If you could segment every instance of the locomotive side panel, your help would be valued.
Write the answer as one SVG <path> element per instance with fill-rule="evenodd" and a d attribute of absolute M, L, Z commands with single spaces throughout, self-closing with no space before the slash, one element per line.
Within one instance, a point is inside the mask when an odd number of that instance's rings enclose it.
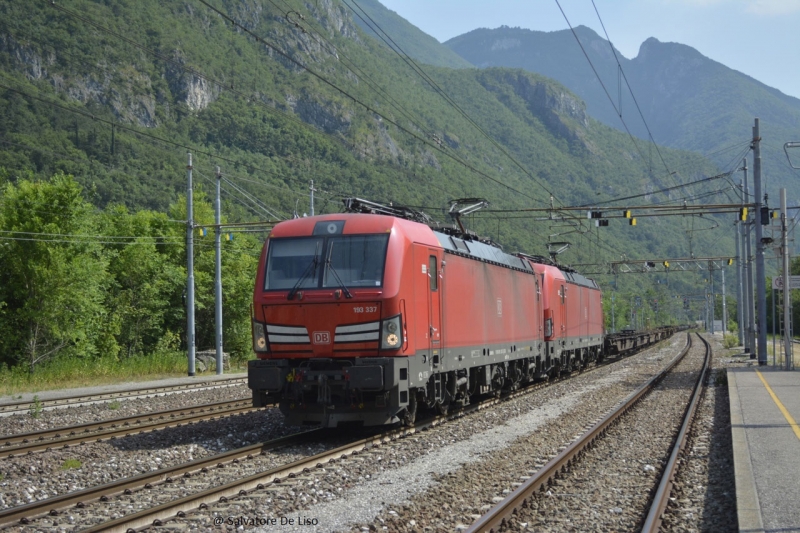
<path fill-rule="evenodd" d="M 446 349 L 448 370 L 478 366 L 490 362 L 516 359 L 524 355 L 515 353 L 524 347 L 526 352 L 538 351 L 541 347 L 541 305 L 535 275 L 447 253 L 442 282 L 444 289 L 444 316 L 443 332 Z"/>

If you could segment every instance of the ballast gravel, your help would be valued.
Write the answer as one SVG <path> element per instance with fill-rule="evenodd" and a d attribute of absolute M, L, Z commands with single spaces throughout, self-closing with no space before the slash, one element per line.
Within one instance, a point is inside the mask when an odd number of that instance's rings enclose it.
<path fill-rule="evenodd" d="M 421 531 L 462 531 L 589 427 L 676 355 L 685 344 L 686 334 L 678 334 L 665 343 L 610 365 L 587 372 L 407 438 L 400 439 L 248 493 L 150 529 L 156 531 Z M 106 442 L 0 461 L 0 509 L 106 482 L 287 434 L 298 429 L 284 426 L 276 409 L 129 438 L 112 445 Z M 674 509 L 667 512 L 671 531 L 715 531 L 711 524 L 735 524 L 735 494 L 725 503 L 715 496 L 733 485 L 721 470 L 732 463 L 731 452 L 717 443 L 726 434 L 727 390 L 722 387 L 724 398 L 712 402 L 701 418 L 713 417 L 710 436 L 697 436 L 688 480 L 679 482 L 681 495 Z M 122 400 L 110 417 L 108 406 L 91 406 L 57 411 L 50 424 L 44 424 L 46 412 L 36 421 L 15 422 L 27 429 L 0 433 L 13 433 L 116 417 L 168 408 L 163 397 L 147 400 Z M 577 531 L 581 519 L 590 532 L 595 509 L 573 519 L 554 512 L 548 519 L 518 523 L 518 530 Z M 87 513 L 72 512 L 58 520 L 37 522 L 36 529 L 74 531 L 86 520 L 98 522 Z M 604 480 L 609 492 L 606 512 L 624 532 L 625 500 L 614 496 L 614 477 Z M 105 520 L 141 509 L 147 499 L 134 494 L 99 513 Z M 214 485 L 251 471 L 251 467 L 237 465 L 223 473 L 210 470 L 208 475 L 194 477 L 192 482 Z M 262 469 L 320 451 L 317 445 L 261 460 Z M 182 480 L 163 494 L 153 489 L 154 497 L 168 502 L 192 487 Z M 660 468 L 647 462 L 635 466 L 644 482 L 656 475 L 646 467 Z M 229 398 L 222 391 L 208 392 L 212 397 L 198 404 Z M 243 388 L 228 391 L 235 397 L 249 396 L 249 389 Z M 14 428 L 16 423 L 0 419 L 0 428 Z M 67 468 L 69 460 L 81 461 L 80 468 Z M 588 507 L 575 500 L 576 510 Z"/>
<path fill-rule="evenodd" d="M 491 500 L 507 482 L 498 481 L 496 486 L 479 483 L 480 471 L 488 471 L 494 477 L 516 480 L 520 474 L 520 457 L 507 454 L 507 446 L 522 440 L 528 441 L 540 450 L 539 456 L 543 461 L 628 394 L 678 353 L 685 343 L 685 336 L 677 336 L 670 341 L 640 354 L 554 384 L 493 407 L 339 461 L 282 483 L 251 492 L 243 500 L 234 499 L 184 520 L 172 520 L 157 530 L 205 529 L 212 527 L 215 519 L 224 524 L 256 524 L 267 519 L 275 519 L 278 523 L 257 530 L 264 531 L 284 530 L 289 531 L 389 530 L 432 531 L 453 530 L 473 521 L 483 502 Z M 463 489 L 457 495 L 441 489 L 450 481 Z"/>
<path fill-rule="evenodd" d="M 243 414 L 118 438 L 112 441 L 95 442 L 0 460 L 0 509 L 17 506 L 148 472 L 157 471 L 164 468 L 297 432 L 298 428 L 285 426 L 278 410 L 269 408 Z M 99 404 L 44 412 L 32 423 L 24 419 L 26 415 L 16 415 L 0 419 L 6 430 L 24 427 L 24 432 L 141 414 L 194 404 L 198 405 L 222 400 L 242 398 L 248 389 L 241 386 L 193 392 L 191 400 L 184 394 L 148 398 L 124 399 L 112 404 L 116 409 L 109 409 L 109 404 Z"/>
<path fill-rule="evenodd" d="M 159 411 L 239 399 L 249 399 L 252 395 L 246 384 L 239 384 L 211 389 L 203 389 L 158 396 L 126 398 L 76 407 L 68 407 L 44 410 L 40 412 L 16 414 L 0 417 L 0 437 L 43 430 L 146 414 Z"/>

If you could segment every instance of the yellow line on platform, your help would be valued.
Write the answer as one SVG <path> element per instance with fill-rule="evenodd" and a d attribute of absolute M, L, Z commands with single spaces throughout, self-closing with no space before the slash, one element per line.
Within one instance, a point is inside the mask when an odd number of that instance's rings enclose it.
<path fill-rule="evenodd" d="M 755 370 L 758 376 L 764 385 L 773 400 L 778 407 L 793 430 L 798 439 L 800 439 L 800 427 L 785 407 L 778 398 L 760 372 L 761 371 Z"/>

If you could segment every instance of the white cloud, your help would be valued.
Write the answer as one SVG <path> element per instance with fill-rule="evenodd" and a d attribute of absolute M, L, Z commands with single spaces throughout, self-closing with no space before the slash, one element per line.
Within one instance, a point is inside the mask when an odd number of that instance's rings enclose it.
<path fill-rule="evenodd" d="M 770 16 L 775 15 L 782 15 L 791 13 L 800 12 L 800 0 L 752 0 L 747 3 L 746 11 L 754 14 Z"/>
<path fill-rule="evenodd" d="M 745 12 L 763 16 L 773 16 L 790 14 L 800 12 L 800 0 L 662 0 L 663 4 L 668 5 L 680 5 L 692 7 L 703 8 L 728 5 L 732 6 L 736 6 Z"/>

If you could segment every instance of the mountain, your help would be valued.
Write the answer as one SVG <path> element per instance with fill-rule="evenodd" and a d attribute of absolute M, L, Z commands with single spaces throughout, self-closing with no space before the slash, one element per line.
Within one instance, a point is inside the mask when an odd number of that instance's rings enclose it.
<path fill-rule="evenodd" d="M 600 83 L 571 31 L 540 32 L 506 26 L 495 29 L 477 29 L 443 43 L 478 67 L 510 67 L 538 73 L 559 81 L 586 102 L 587 112 L 593 117 L 614 128 L 625 129 L 615 109 L 619 109 L 630 131 L 641 139 L 650 137 L 636 109 L 638 105 L 657 144 L 707 154 L 724 169 L 734 169 L 741 161 L 737 157 L 752 137 L 753 118 L 760 117 L 763 165 L 767 191 L 776 205 L 779 186 L 788 187 L 792 204 L 800 202 L 800 189 L 797 185 L 797 174 L 788 167 L 781 145 L 800 136 L 800 101 L 706 57 L 691 47 L 676 43 L 663 43 L 652 37 L 642 44 L 636 58 L 628 59 L 592 30 L 582 26 L 575 28 L 575 33 L 599 75 Z M 634 103 L 621 77 L 615 55 L 636 98 Z"/>
<path fill-rule="evenodd" d="M 656 171 L 627 136 L 590 118 L 582 101 L 562 84 L 516 68 L 460 69 L 423 65 L 428 80 L 417 75 L 401 57 L 361 30 L 348 6 L 340 0 L 287 1 L 284 8 L 267 1 L 227 2 L 216 8 L 199 0 L 178 5 L 149 0 L 75 1 L 66 7 L 58 3 L 0 3 L 0 183 L 28 176 L 46 178 L 60 170 L 74 175 L 98 209 L 117 204 L 163 210 L 185 190 L 187 152 L 193 152 L 196 188 L 211 192 L 217 164 L 227 179 L 225 211 L 233 221 L 266 217 L 264 210 L 284 217 L 307 211 L 309 181 L 318 189 L 316 213 L 340 211 L 340 197 L 350 195 L 420 207 L 446 223 L 448 201 L 461 197 L 486 197 L 495 211 L 470 216 L 470 228 L 511 248 L 545 254 L 547 241 L 569 234 L 576 245 L 563 260 L 593 264 L 635 248 L 638 254 L 689 255 L 692 244 L 727 254 L 733 247 L 728 233 L 705 232 L 689 242 L 681 225 L 656 219 L 633 228 L 623 224 L 601 235 L 581 217 L 557 221 L 519 210 L 560 204 L 585 204 L 641 192 L 651 201 L 670 198 L 657 190 L 676 184 L 672 177 Z M 709 161 L 691 152 L 661 149 L 668 164 L 682 167 L 685 180 L 701 179 L 718 171 Z M 708 184 L 694 190 L 711 191 Z"/>
<path fill-rule="evenodd" d="M 354 22 L 367 34 L 379 40 L 393 50 L 400 50 L 415 60 L 430 65 L 453 68 L 473 68 L 472 64 L 442 44 L 433 37 L 425 33 L 393 11 L 389 10 L 377 0 L 344 0 L 344 4 L 351 7 Z M 382 38 L 389 42 L 384 42 Z"/>

